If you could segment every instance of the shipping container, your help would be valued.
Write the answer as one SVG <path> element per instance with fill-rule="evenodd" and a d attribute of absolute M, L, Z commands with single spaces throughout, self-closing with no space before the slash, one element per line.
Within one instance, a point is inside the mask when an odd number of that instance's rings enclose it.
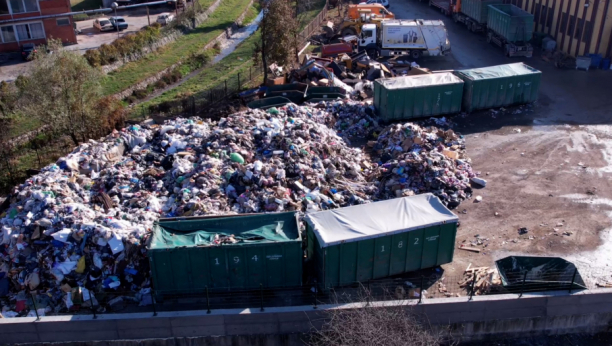
<path fill-rule="evenodd" d="M 306 214 L 308 245 L 308 257 L 317 273 L 317 281 L 321 287 L 328 288 L 353 284 L 439 265 L 451 262 L 453 257 L 458 218 L 449 210 L 431 193 L 408 197 L 400 198 L 320 212 Z"/>
<path fill-rule="evenodd" d="M 464 14 L 468 16 L 478 23 L 483 24 L 487 22 L 488 18 L 488 5 L 495 4 L 503 4 L 503 0 L 462 0 L 460 11 Z"/>
<path fill-rule="evenodd" d="M 541 72 L 523 63 L 516 63 L 512 64 L 454 71 L 455 74 L 464 81 L 463 100 L 463 110 L 469 112 L 480 109 L 485 109 L 533 102 L 537 100 L 541 79 Z"/>
<path fill-rule="evenodd" d="M 302 277 L 302 242 L 298 227 L 296 212 L 281 213 L 237 215 L 220 217 L 162 219 L 155 224 L 148 248 L 153 284 L 157 294 L 164 295 L 191 293 L 202 293 L 207 288 L 214 290 L 252 289 L 281 287 L 300 286 Z M 231 236 L 237 243 L 228 242 L 219 244 L 218 238 Z"/>
<path fill-rule="evenodd" d="M 487 24 L 489 30 L 490 30 L 504 38 L 508 42 L 514 43 L 519 42 L 526 42 L 530 41 L 533 35 L 534 19 L 533 15 L 516 6 L 508 4 L 494 4 L 489 6 Z"/>
<path fill-rule="evenodd" d="M 374 104 L 380 118 L 386 121 L 403 120 L 421 117 L 455 113 L 460 112 L 463 89 L 463 81 L 451 73 L 430 74 L 384 79 L 379 79 L 374 82 Z"/>

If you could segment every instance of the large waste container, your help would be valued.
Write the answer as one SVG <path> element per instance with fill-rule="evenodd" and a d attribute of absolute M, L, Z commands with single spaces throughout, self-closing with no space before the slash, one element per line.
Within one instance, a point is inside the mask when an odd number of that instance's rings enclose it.
<path fill-rule="evenodd" d="M 586 285 L 575 265 L 562 258 L 555 257 L 513 256 L 511 256 L 496 261 L 496 266 L 499 272 L 504 288 L 511 292 L 534 292 L 551 290 L 574 289 L 585 289 Z"/>
<path fill-rule="evenodd" d="M 488 5 L 495 4 L 503 4 L 503 0 L 464 0 L 461 4 L 461 12 L 481 24 L 486 23 L 488 18 Z"/>
<path fill-rule="evenodd" d="M 503 37 L 509 42 L 526 42 L 530 41 L 533 35 L 534 20 L 534 16 L 518 7 L 510 4 L 494 4 L 489 6 L 487 24 L 488 28 L 499 35 Z"/>
<path fill-rule="evenodd" d="M 420 195 L 307 214 L 305 218 L 308 231 L 308 257 L 317 270 L 317 282 L 324 288 L 336 287 L 435 266 L 451 262 L 453 257 L 458 218 L 449 210 L 432 194 Z"/>
<path fill-rule="evenodd" d="M 400 120 L 422 117 L 456 113 L 460 113 L 463 89 L 463 81 L 451 73 L 438 73 L 385 79 L 379 79 L 374 82 L 374 104 L 380 118 L 385 121 Z"/>
<path fill-rule="evenodd" d="M 523 63 L 510 64 L 463 70 L 458 70 L 453 72 L 464 81 L 463 100 L 463 109 L 468 112 L 480 109 L 492 108 L 533 102 L 537 100 L 541 79 L 541 72 Z"/>
<path fill-rule="evenodd" d="M 192 293 L 202 293 L 206 289 L 259 289 L 260 284 L 264 287 L 287 287 L 301 285 L 302 271 L 302 258 L 301 239 L 298 229 L 298 221 L 294 212 L 281 213 L 241 215 L 218 217 L 209 217 L 174 219 L 163 219 L 155 224 L 148 250 L 154 287 L 157 293 L 162 295 Z M 235 243 L 227 239 L 219 244 L 220 239 L 234 234 Z"/>

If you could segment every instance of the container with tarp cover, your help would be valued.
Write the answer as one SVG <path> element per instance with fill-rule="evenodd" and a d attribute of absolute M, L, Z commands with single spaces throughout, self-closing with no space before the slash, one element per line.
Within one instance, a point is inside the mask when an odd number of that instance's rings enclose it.
<path fill-rule="evenodd" d="M 503 287 L 511 292 L 533 292 L 553 290 L 578 289 L 585 289 L 586 285 L 579 272 L 574 264 L 558 257 L 509 256 L 495 262 L 501 278 Z"/>
<path fill-rule="evenodd" d="M 191 293 L 202 293 L 206 289 L 251 289 L 260 288 L 260 283 L 264 288 L 295 286 L 301 285 L 302 257 L 301 241 L 296 214 L 292 212 L 285 213 L 236 215 L 216 217 L 162 219 L 155 224 L 148 248 L 154 287 L 157 293 L 163 295 Z"/>
<path fill-rule="evenodd" d="M 440 202 L 438 198 L 432 194 L 423 194 L 410 197 L 400 198 L 326 211 L 310 213 L 305 216 L 308 232 L 308 257 L 317 271 L 317 282 L 324 288 L 348 285 L 439 265 L 452 262 L 458 218 Z"/>
<path fill-rule="evenodd" d="M 374 82 L 374 104 L 379 116 L 385 121 L 404 120 L 421 117 L 457 113 L 461 111 L 461 107 L 463 88 L 463 81 L 451 73 L 438 73 L 385 79 L 379 79 Z"/>
<path fill-rule="evenodd" d="M 537 100 L 541 81 L 542 72 L 522 63 L 509 64 L 462 70 L 458 70 L 453 73 L 464 81 L 463 100 L 463 105 L 464 111 L 470 112 L 475 110 L 492 108 L 533 102 Z"/>

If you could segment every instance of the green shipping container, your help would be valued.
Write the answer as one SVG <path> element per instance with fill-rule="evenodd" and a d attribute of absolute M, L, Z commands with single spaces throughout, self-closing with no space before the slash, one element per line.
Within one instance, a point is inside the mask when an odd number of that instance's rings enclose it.
<path fill-rule="evenodd" d="M 461 12 L 481 24 L 486 23 L 488 18 L 488 5 L 495 4 L 503 4 L 503 0 L 464 0 L 461 4 Z"/>
<path fill-rule="evenodd" d="M 516 6 L 508 4 L 498 4 L 496 5 L 489 5 L 487 25 L 489 29 L 503 37 L 509 42 L 527 42 L 531 40 L 533 35 L 534 19 L 533 15 Z"/>
<path fill-rule="evenodd" d="M 308 230 L 308 257 L 313 263 L 317 271 L 317 281 L 324 289 L 351 284 L 436 266 L 451 262 L 453 258 L 458 217 L 449 210 L 432 194 L 423 194 L 415 196 L 394 199 L 361 205 L 307 214 L 305 218 Z"/>
<path fill-rule="evenodd" d="M 207 287 L 214 290 L 247 289 L 258 289 L 262 284 L 264 288 L 297 286 L 301 285 L 302 273 L 302 242 L 298 227 L 296 212 L 238 215 L 219 217 L 164 219 L 155 224 L 148 251 L 154 288 L 158 294 L 202 293 Z M 236 243 L 216 243 L 214 238 L 233 235 Z"/>
<path fill-rule="evenodd" d="M 463 81 L 450 73 L 441 73 L 437 74 L 428 74 L 386 79 L 379 79 L 374 82 L 374 104 L 380 118 L 385 121 L 404 120 L 422 117 L 456 113 L 461 110 L 461 104 L 463 88 Z"/>
<path fill-rule="evenodd" d="M 533 102 L 537 100 L 541 79 L 541 72 L 523 63 L 516 63 L 512 64 L 502 65 L 473 69 L 459 70 L 453 72 L 464 81 L 463 102 L 464 111 L 469 112 L 480 109 L 485 109 Z"/>

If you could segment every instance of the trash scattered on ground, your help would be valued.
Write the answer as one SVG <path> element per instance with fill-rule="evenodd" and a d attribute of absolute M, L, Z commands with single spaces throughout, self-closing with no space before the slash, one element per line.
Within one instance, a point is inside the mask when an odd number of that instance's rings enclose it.
<path fill-rule="evenodd" d="M 4 317 L 28 315 L 33 310 L 32 297 L 41 313 L 54 314 L 88 308 L 101 309 L 97 296 L 102 292 L 105 306 L 112 306 L 129 300 L 146 306 L 151 303 L 151 283 L 145 246 L 153 223 L 161 217 L 182 217 L 239 213 L 273 212 L 295 210 L 305 212 L 341 207 L 378 200 L 431 192 L 452 208 L 472 195 L 471 179 L 476 177 L 465 151 L 464 138 L 453 131 L 407 123 L 380 127 L 369 104 L 345 100 L 305 106 L 290 105 L 266 110 L 250 110 L 230 115 L 218 121 L 176 118 L 161 124 L 132 125 L 97 141 L 90 140 L 14 189 L 10 197 L 11 204 L 1 216 L 0 251 L 0 296 L 7 291 L 8 300 L 2 302 Z M 356 137 L 375 138 L 366 147 L 375 160 L 359 149 L 352 148 L 342 138 Z"/>
<path fill-rule="evenodd" d="M 525 227 L 521 227 L 523 228 L 519 228 L 518 231 L 519 235 L 522 235 L 528 233 L 528 229 Z"/>

